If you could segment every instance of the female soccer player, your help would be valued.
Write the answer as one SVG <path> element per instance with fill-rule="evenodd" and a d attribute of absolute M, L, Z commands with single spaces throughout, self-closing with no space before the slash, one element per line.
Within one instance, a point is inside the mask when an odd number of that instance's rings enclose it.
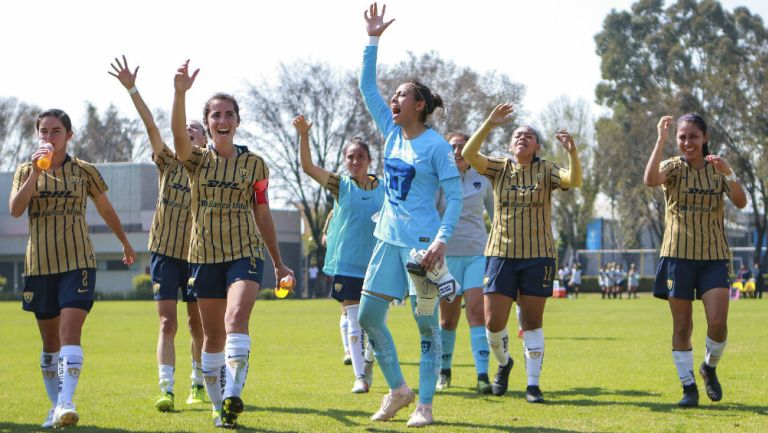
<path fill-rule="evenodd" d="M 538 131 L 528 126 L 519 127 L 514 131 L 511 145 L 512 158 L 491 158 L 478 153 L 483 142 L 492 129 L 511 121 L 512 104 L 499 104 L 491 113 L 480 129 L 473 134 L 462 153 L 471 166 L 493 181 L 495 216 L 484 255 L 488 256 L 485 272 L 484 299 L 487 339 L 499 365 L 492 387 L 495 395 L 503 395 L 507 389 L 509 376 L 513 363 L 508 351 L 508 333 L 506 327 L 512 303 L 516 301 L 520 308 L 520 320 L 523 331 L 523 343 L 527 377 L 526 400 L 534 404 L 545 401 L 539 386 L 539 379 L 544 353 L 543 314 L 547 297 L 552 296 L 556 252 L 551 229 L 551 193 L 556 189 L 566 189 L 581 186 L 581 173 L 576 147 L 570 134 L 564 130 L 557 131 L 556 137 L 569 154 L 569 170 L 536 156 L 541 147 Z"/>
<path fill-rule="evenodd" d="M 377 241 L 365 278 L 359 314 L 360 323 L 372 342 L 377 360 L 391 390 L 383 399 L 380 409 L 371 418 L 375 421 L 391 420 L 398 410 L 409 405 L 415 397 L 403 378 L 392 337 L 384 321 L 391 299 L 403 299 L 409 292 L 416 293 L 405 267 L 410 258 L 410 249 L 426 250 L 420 264 L 427 271 L 443 266 L 446 246 L 461 211 L 461 189 L 458 172 L 449 145 L 440 135 L 425 124 L 428 115 L 443 104 L 442 99 L 421 82 L 413 81 L 401 84 L 387 105 L 378 92 L 376 81 L 376 62 L 378 38 L 393 21 L 384 22 L 385 6 L 379 16 L 376 2 L 364 13 L 370 42 L 365 51 L 359 87 L 368 110 L 385 139 L 384 162 L 386 196 L 375 231 Z M 417 306 L 415 297 L 411 297 L 413 311 L 421 336 L 421 351 L 418 407 L 408 420 L 408 426 L 424 426 L 433 423 L 432 404 L 441 358 L 441 344 L 436 312 L 437 302 L 432 307 L 426 300 Z M 446 209 L 442 222 L 434 204 L 437 188 L 443 188 L 446 195 Z"/>
<path fill-rule="evenodd" d="M 85 215 L 87 196 L 91 197 L 100 215 L 122 244 L 124 264 L 130 265 L 135 261 L 135 253 L 124 233 L 119 218 L 105 193 L 107 188 L 98 170 L 91 164 L 67 154 L 67 145 L 73 134 L 70 118 L 63 110 L 51 109 L 40 113 L 35 124 L 38 136 L 42 144 L 33 154 L 30 162 L 20 165 L 14 176 L 9 205 L 11 215 L 18 217 L 28 211 L 30 238 L 26 249 L 23 298 L 23 310 L 34 312 L 42 340 L 41 368 L 46 392 L 53 406 L 42 427 L 63 427 L 77 424 L 79 417 L 73 403 L 73 396 L 82 370 L 84 357 L 81 345 L 81 331 L 87 315 L 93 306 L 96 274 L 96 261 L 92 244 L 88 235 Z M 39 167 L 39 160 L 50 156 L 50 166 L 44 170 Z"/>
<path fill-rule="evenodd" d="M 354 138 L 343 150 L 345 165 L 350 175 L 332 173 L 313 163 L 309 143 L 309 132 L 313 124 L 302 116 L 298 116 L 292 121 L 300 137 L 299 149 L 302 170 L 334 195 L 333 228 L 335 241 L 332 246 L 333 268 L 328 270 L 330 275 L 334 276 L 331 293 L 332 298 L 342 302 L 348 322 L 347 341 L 355 378 L 352 393 L 367 393 L 370 383 L 365 374 L 363 342 L 362 332 L 358 320 L 359 306 L 364 276 L 375 244 L 373 215 L 380 210 L 384 199 L 384 186 L 376 176 L 368 174 L 371 157 L 368 145 L 359 138 Z"/>
<path fill-rule="evenodd" d="M 451 240 L 447 245 L 446 260 L 448 267 L 461 286 L 455 300 L 449 303 L 445 300 L 440 302 L 440 319 L 443 353 L 441 370 L 436 389 L 441 390 L 449 387 L 451 382 L 451 367 L 458 323 L 461 313 L 461 299 L 463 295 L 466 308 L 467 321 L 470 328 L 470 343 L 476 369 L 477 379 L 476 390 L 482 394 L 491 394 L 491 386 L 488 376 L 488 358 L 489 352 L 485 332 L 483 308 L 482 284 L 485 259 L 482 252 L 488 238 L 483 213 L 484 208 L 493 220 L 493 193 L 489 180 L 472 169 L 460 154 L 470 136 L 463 133 L 451 132 L 446 138 L 452 147 L 457 167 L 460 173 L 463 195 L 463 203 L 462 212 Z M 438 200 L 438 209 L 442 212 L 446 207 L 441 193 Z"/>
<path fill-rule="evenodd" d="M 157 349 L 160 394 L 155 403 L 155 407 L 162 412 L 174 410 L 174 391 L 175 351 L 174 340 L 178 326 L 176 305 L 180 290 L 182 299 L 186 304 L 189 331 L 191 335 L 192 383 L 186 404 L 203 403 L 205 393 L 200 362 L 203 333 L 195 296 L 188 290 L 189 266 L 187 259 L 191 230 L 189 178 L 179 162 L 163 141 L 152 115 L 136 87 L 138 65 L 132 73 L 124 55 L 121 61 L 116 58 L 108 73 L 117 78 L 127 91 L 146 129 L 153 152 L 153 160 L 159 169 L 159 195 L 149 237 L 149 248 L 151 252 L 150 273 L 159 319 L 159 329 Z M 193 145 L 204 148 L 207 142 L 203 126 L 194 120 L 186 126 Z"/>
<path fill-rule="evenodd" d="M 630 266 L 627 277 L 628 299 L 634 298 L 637 299 L 637 289 L 639 285 L 639 279 L 640 275 L 633 262 Z"/>
<path fill-rule="evenodd" d="M 240 122 L 239 106 L 232 96 L 218 92 L 205 103 L 203 116 L 208 135 L 213 143 L 204 149 L 193 146 L 187 129 L 185 106 L 186 93 L 191 87 L 199 71 L 189 74 L 188 59 L 178 70 L 174 79 L 175 94 L 172 115 L 172 127 L 176 156 L 183 164 L 190 177 L 192 226 L 189 255 L 194 292 L 197 296 L 204 334 L 201 359 L 206 388 L 214 408 L 214 426 L 236 428 L 238 415 L 244 410 L 241 395 L 247 374 L 250 349 L 249 318 L 261 284 L 264 263 L 262 245 L 266 245 L 274 264 L 276 281 L 294 273 L 282 263 L 275 229 L 268 203 L 268 170 L 262 158 L 248 151 L 247 147 L 234 145 L 234 137 Z"/>
<path fill-rule="evenodd" d="M 713 401 L 720 401 L 723 393 L 715 370 L 726 346 L 730 283 L 729 276 L 731 253 L 724 227 L 724 193 L 737 208 L 744 208 L 747 202 L 746 195 L 733 170 L 723 157 L 709 154 L 707 126 L 701 115 L 690 113 L 677 119 L 677 144 L 680 155 L 661 162 L 673 120 L 671 116 L 662 117 L 657 126 L 658 138 L 645 170 L 644 183 L 651 187 L 663 186 L 666 202 L 665 227 L 653 296 L 668 300 L 673 320 L 672 354 L 683 389 L 683 397 L 678 404 L 682 407 L 698 406 L 699 395 L 695 380 L 691 336 L 693 327 L 692 318 L 692 300 L 702 299 L 708 326 L 704 360 L 699 369 L 709 398 Z"/>

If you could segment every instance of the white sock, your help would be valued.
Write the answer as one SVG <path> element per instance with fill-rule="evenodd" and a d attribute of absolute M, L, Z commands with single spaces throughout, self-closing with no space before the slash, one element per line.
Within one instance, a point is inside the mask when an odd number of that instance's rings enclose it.
<path fill-rule="evenodd" d="M 190 379 L 191 379 L 193 384 L 197 386 L 203 385 L 204 382 L 203 377 L 201 364 L 196 361 L 192 358 L 192 371 L 190 375 Z"/>
<path fill-rule="evenodd" d="M 355 305 L 349 305 L 344 308 L 347 313 L 348 330 L 347 335 L 349 351 L 352 361 L 353 370 L 355 377 L 364 375 L 362 331 L 358 319 L 359 305 Z"/>
<path fill-rule="evenodd" d="M 59 352 L 42 352 L 40 365 L 42 373 L 43 380 L 47 395 L 53 405 L 57 405 L 60 384 L 59 371 Z"/>
<path fill-rule="evenodd" d="M 346 314 L 342 314 L 340 318 L 340 322 L 339 324 L 341 337 L 345 353 L 349 352 L 348 341 L 347 337 L 348 331 L 348 319 Z"/>
<path fill-rule="evenodd" d="M 240 396 L 244 386 L 248 370 L 248 361 L 250 350 L 251 340 L 249 335 L 236 333 L 232 333 L 227 335 L 225 346 L 226 362 L 226 383 L 224 387 L 224 397 L 235 396 Z"/>
<path fill-rule="evenodd" d="M 526 366 L 526 370 L 528 382 L 528 386 L 539 386 L 539 379 L 544 357 L 544 336 L 542 327 L 537 329 L 523 332 L 523 344 Z"/>
<path fill-rule="evenodd" d="M 175 367 L 170 365 L 164 365 L 160 364 L 162 365 L 158 365 L 159 379 L 159 385 L 161 392 L 168 392 L 173 393 L 174 385 L 174 375 Z"/>
<path fill-rule="evenodd" d="M 506 327 L 502 331 L 492 332 L 486 329 L 486 335 L 489 346 L 500 366 L 506 366 L 509 359 L 508 339 L 508 333 Z"/>
<path fill-rule="evenodd" d="M 226 356 L 224 352 L 208 353 L 203 351 L 201 354 L 201 366 L 205 387 L 214 409 L 218 411 L 221 408 L 223 397 L 222 393 L 226 382 Z"/>
<path fill-rule="evenodd" d="M 60 392 L 58 393 L 57 404 L 71 404 L 73 400 L 73 396 L 78 383 L 82 368 L 84 359 L 82 347 L 78 345 L 66 345 L 61 347 L 59 355 L 62 360 L 63 374 Z"/>
<path fill-rule="evenodd" d="M 680 351 L 673 350 L 672 352 L 675 365 L 681 382 L 683 386 L 695 384 L 695 378 L 693 369 L 694 361 L 693 351 L 692 350 Z"/>
<path fill-rule="evenodd" d="M 716 366 L 722 356 L 724 350 L 727 343 L 727 339 L 721 342 L 716 342 L 712 340 L 707 336 L 705 342 L 706 351 L 704 360 L 707 366 L 715 368 Z"/>

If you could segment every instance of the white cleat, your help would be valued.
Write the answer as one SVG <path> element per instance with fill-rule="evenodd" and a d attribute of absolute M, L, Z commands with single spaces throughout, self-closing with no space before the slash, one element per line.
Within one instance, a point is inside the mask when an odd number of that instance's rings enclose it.
<path fill-rule="evenodd" d="M 53 421 L 55 409 L 55 406 L 48 411 L 48 414 L 45 420 L 42 424 L 41 427 L 46 429 L 54 427 L 53 426 Z"/>
<path fill-rule="evenodd" d="M 369 385 L 365 378 L 366 377 L 360 376 L 355 379 L 352 390 L 350 391 L 353 393 L 367 393 L 369 390 Z"/>
<path fill-rule="evenodd" d="M 79 420 L 79 416 L 75 410 L 74 404 L 70 402 L 71 403 L 66 403 L 56 406 L 53 417 L 53 428 L 59 428 L 64 427 L 73 426 L 77 424 Z"/>
<path fill-rule="evenodd" d="M 372 421 L 387 421 L 395 416 L 396 413 L 401 409 L 411 404 L 415 399 L 415 393 L 411 390 L 409 388 L 407 394 L 398 394 L 391 392 L 387 394 L 383 397 L 380 409 L 371 417 Z"/>
<path fill-rule="evenodd" d="M 431 409 L 429 409 L 422 407 L 418 407 L 412 414 L 410 418 L 407 423 L 407 427 L 423 427 L 434 423 Z"/>

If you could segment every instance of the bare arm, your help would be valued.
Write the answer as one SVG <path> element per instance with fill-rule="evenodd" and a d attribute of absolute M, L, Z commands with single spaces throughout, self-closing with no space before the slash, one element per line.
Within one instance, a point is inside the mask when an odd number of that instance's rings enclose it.
<path fill-rule="evenodd" d="M 196 69 L 190 77 L 189 72 L 189 60 L 186 60 L 178 70 L 174 78 L 174 90 L 175 88 L 171 122 L 175 152 L 178 159 L 183 162 L 187 160 L 192 154 L 192 142 L 186 130 L 186 114 L 185 99 L 186 93 L 191 87 L 200 69 Z"/>
<path fill-rule="evenodd" d="M 565 189 L 572 188 L 579 188 L 582 184 L 582 175 L 580 163 L 576 147 L 572 136 L 564 129 L 557 132 L 556 138 L 563 146 L 568 153 L 569 165 L 568 171 L 561 169 L 559 174 L 561 179 L 560 181 L 561 187 Z"/>
<path fill-rule="evenodd" d="M 132 73 L 128 66 L 126 57 L 122 56 L 122 63 L 117 57 L 111 65 L 114 72 L 108 71 L 109 74 L 117 78 L 129 93 L 133 103 L 147 131 L 154 155 L 156 156 L 160 154 L 165 146 L 158 128 L 150 111 L 137 89 L 135 85 L 138 70 L 140 69 L 138 65 Z"/>
<path fill-rule="evenodd" d="M 136 254 L 131 246 L 123 229 L 119 218 L 105 192 L 100 195 L 93 197 L 93 201 L 100 215 L 116 236 L 122 245 L 123 253 L 123 263 L 130 265 L 134 262 Z"/>
<path fill-rule="evenodd" d="M 740 209 L 745 207 L 747 203 L 747 195 L 738 179 L 734 178 L 733 180 L 724 180 L 728 183 L 729 191 L 728 195 L 735 206 Z M 712 164 L 715 170 L 725 176 L 730 176 L 734 174 L 733 170 L 724 158 L 716 155 L 707 155 L 706 158 L 709 163 Z"/>
<path fill-rule="evenodd" d="M 43 171 L 37 165 L 36 160 L 48 152 L 48 149 L 40 146 L 32 156 L 32 164 L 28 175 L 16 192 L 11 194 L 9 201 L 9 206 L 10 214 L 14 217 L 20 217 L 28 207 L 36 189 L 37 179 Z"/>
<path fill-rule="evenodd" d="M 258 204 L 254 202 L 253 209 L 254 218 L 257 226 L 275 267 L 276 284 L 287 275 L 294 276 L 293 271 L 285 266 L 282 261 L 277 238 L 276 231 L 268 203 Z"/>
<path fill-rule="evenodd" d="M 331 173 L 323 168 L 313 163 L 309 143 L 309 132 L 313 124 L 305 119 L 303 115 L 299 115 L 291 122 L 299 134 L 300 139 L 299 146 L 299 153 L 302 170 L 316 181 L 324 187 L 327 183 Z"/>
<path fill-rule="evenodd" d="M 651 156 L 646 166 L 644 177 L 644 183 L 650 187 L 657 187 L 666 183 L 666 174 L 660 171 L 660 166 L 663 156 L 664 146 L 668 139 L 670 127 L 672 122 L 672 116 L 663 116 L 657 125 L 658 135 L 657 141 L 654 148 Z"/>
<path fill-rule="evenodd" d="M 486 157 L 479 153 L 480 147 L 492 129 L 497 126 L 504 124 L 512 120 L 511 114 L 513 113 L 513 108 L 511 104 L 507 103 L 497 105 L 492 111 L 489 116 L 480 128 L 476 131 L 465 145 L 461 155 L 479 174 L 485 174 L 488 165 L 488 161 Z"/>

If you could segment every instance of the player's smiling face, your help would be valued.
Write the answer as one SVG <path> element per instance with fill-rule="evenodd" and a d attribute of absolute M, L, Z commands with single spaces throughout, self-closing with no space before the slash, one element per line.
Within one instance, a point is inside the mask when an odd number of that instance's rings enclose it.
<path fill-rule="evenodd" d="M 518 161 L 532 159 L 535 154 L 540 149 L 540 145 L 537 140 L 535 132 L 531 128 L 523 126 L 523 127 L 518 128 L 514 131 L 512 141 L 510 145 L 510 150 L 515 156 Z"/>
<path fill-rule="evenodd" d="M 212 138 L 215 143 L 227 144 L 231 144 L 240 120 L 238 115 L 235 110 L 234 104 L 231 101 L 223 99 L 214 99 L 209 106 L 210 110 L 205 120 Z"/>
<path fill-rule="evenodd" d="M 349 144 L 345 151 L 345 164 L 352 177 L 355 178 L 366 175 L 368 172 L 368 168 L 371 162 L 367 152 L 363 146 L 356 144 Z"/>
<path fill-rule="evenodd" d="M 678 124 L 677 137 L 677 143 L 681 153 L 685 157 L 687 161 L 694 161 L 703 158 L 703 146 L 707 141 L 707 137 L 699 127 L 692 122 L 684 121 Z"/>
<path fill-rule="evenodd" d="M 457 167 L 461 172 L 465 171 L 469 165 L 466 160 L 462 157 L 461 153 L 465 145 L 467 140 L 465 140 L 463 136 L 456 135 L 450 138 L 449 143 L 452 147 Z"/>
<path fill-rule="evenodd" d="M 425 101 L 417 101 L 415 97 L 416 90 L 412 84 L 405 83 L 400 85 L 391 99 L 390 106 L 394 123 L 400 125 L 404 123 L 408 123 L 419 118 L 419 112 L 425 108 Z"/>
<path fill-rule="evenodd" d="M 46 116 L 39 121 L 38 128 L 38 139 L 52 144 L 55 150 L 65 148 L 67 143 L 73 134 L 71 131 L 67 131 L 65 126 L 59 119 L 54 116 Z"/>

